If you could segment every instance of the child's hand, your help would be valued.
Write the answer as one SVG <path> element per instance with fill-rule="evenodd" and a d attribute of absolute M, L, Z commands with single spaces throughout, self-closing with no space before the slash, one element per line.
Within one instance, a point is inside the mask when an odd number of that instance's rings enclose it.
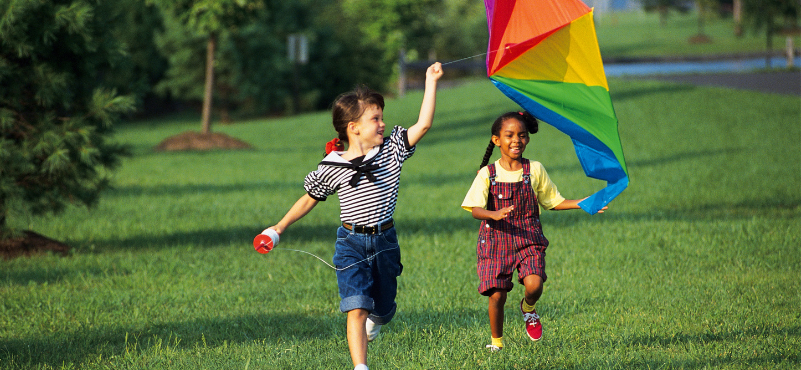
<path fill-rule="evenodd" d="M 437 81 L 444 73 L 442 69 L 441 63 L 437 62 L 428 67 L 428 68 L 426 72 L 426 80 L 429 81 Z"/>
<path fill-rule="evenodd" d="M 514 209 L 514 206 L 509 206 L 496 211 L 492 213 L 492 218 L 497 221 L 506 218 L 510 212 L 511 213 Z"/>
<path fill-rule="evenodd" d="M 603 211 L 608 209 L 608 206 L 604 206 L 601 210 L 597 211 L 597 213 L 603 213 L 605 212 Z M 579 202 L 584 200 L 588 198 L 589 197 L 586 197 L 579 200 Z"/>

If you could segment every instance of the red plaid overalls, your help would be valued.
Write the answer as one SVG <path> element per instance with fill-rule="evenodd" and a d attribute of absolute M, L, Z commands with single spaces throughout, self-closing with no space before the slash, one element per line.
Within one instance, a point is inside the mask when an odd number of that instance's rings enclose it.
<path fill-rule="evenodd" d="M 512 183 L 495 182 L 496 171 L 494 162 L 488 166 L 490 185 L 486 210 L 496 210 L 513 205 L 515 209 L 500 221 L 490 220 L 483 220 L 480 226 L 477 248 L 477 268 L 480 281 L 479 292 L 483 294 L 490 294 L 490 290 L 495 288 L 510 291 L 513 287 L 512 278 L 513 270 L 518 269 L 518 281 L 522 284 L 523 277 L 533 274 L 540 276 L 544 282 L 547 278 L 545 271 L 545 251 L 549 243 L 543 234 L 539 216 L 539 208 L 536 194 L 533 190 L 530 179 L 530 161 L 522 158 L 523 170 L 523 181 Z"/>

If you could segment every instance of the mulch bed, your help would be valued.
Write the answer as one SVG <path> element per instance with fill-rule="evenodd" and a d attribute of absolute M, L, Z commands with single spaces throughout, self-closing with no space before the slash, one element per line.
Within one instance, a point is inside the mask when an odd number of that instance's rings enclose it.
<path fill-rule="evenodd" d="M 6 260 L 21 257 L 29 257 L 49 253 L 58 254 L 65 257 L 69 255 L 71 247 L 65 244 L 30 231 L 24 231 L 21 236 L 5 239 L 0 239 L 0 256 Z"/>
<path fill-rule="evenodd" d="M 153 149 L 157 151 L 196 151 L 219 150 L 244 149 L 250 149 L 251 147 L 248 143 L 221 133 L 214 132 L 206 134 L 189 131 L 168 138 L 164 140 Z"/>

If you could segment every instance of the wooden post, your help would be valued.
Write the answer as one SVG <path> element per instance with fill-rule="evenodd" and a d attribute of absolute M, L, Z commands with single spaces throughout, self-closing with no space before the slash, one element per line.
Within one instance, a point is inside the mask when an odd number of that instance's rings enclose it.
<path fill-rule="evenodd" d="M 398 88 L 398 97 L 402 97 L 405 95 L 406 85 L 406 70 L 405 53 L 405 49 L 401 49 L 399 52 L 399 65 Z"/>

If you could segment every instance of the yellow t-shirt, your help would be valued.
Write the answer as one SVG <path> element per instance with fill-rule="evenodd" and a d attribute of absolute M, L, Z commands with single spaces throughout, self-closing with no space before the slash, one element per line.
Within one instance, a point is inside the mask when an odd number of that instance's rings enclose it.
<path fill-rule="evenodd" d="M 530 161 L 530 176 L 532 188 L 536 193 L 539 204 L 546 209 L 551 209 L 555 207 L 565 200 L 559 192 L 556 186 L 550 179 L 544 167 L 540 162 L 534 161 Z M 462 208 L 471 212 L 473 207 L 486 208 L 489 191 L 489 169 L 485 166 L 479 172 L 473 182 L 462 204 Z M 496 182 L 518 182 L 522 181 L 523 169 L 516 171 L 506 171 L 496 160 L 495 164 L 496 172 Z"/>

